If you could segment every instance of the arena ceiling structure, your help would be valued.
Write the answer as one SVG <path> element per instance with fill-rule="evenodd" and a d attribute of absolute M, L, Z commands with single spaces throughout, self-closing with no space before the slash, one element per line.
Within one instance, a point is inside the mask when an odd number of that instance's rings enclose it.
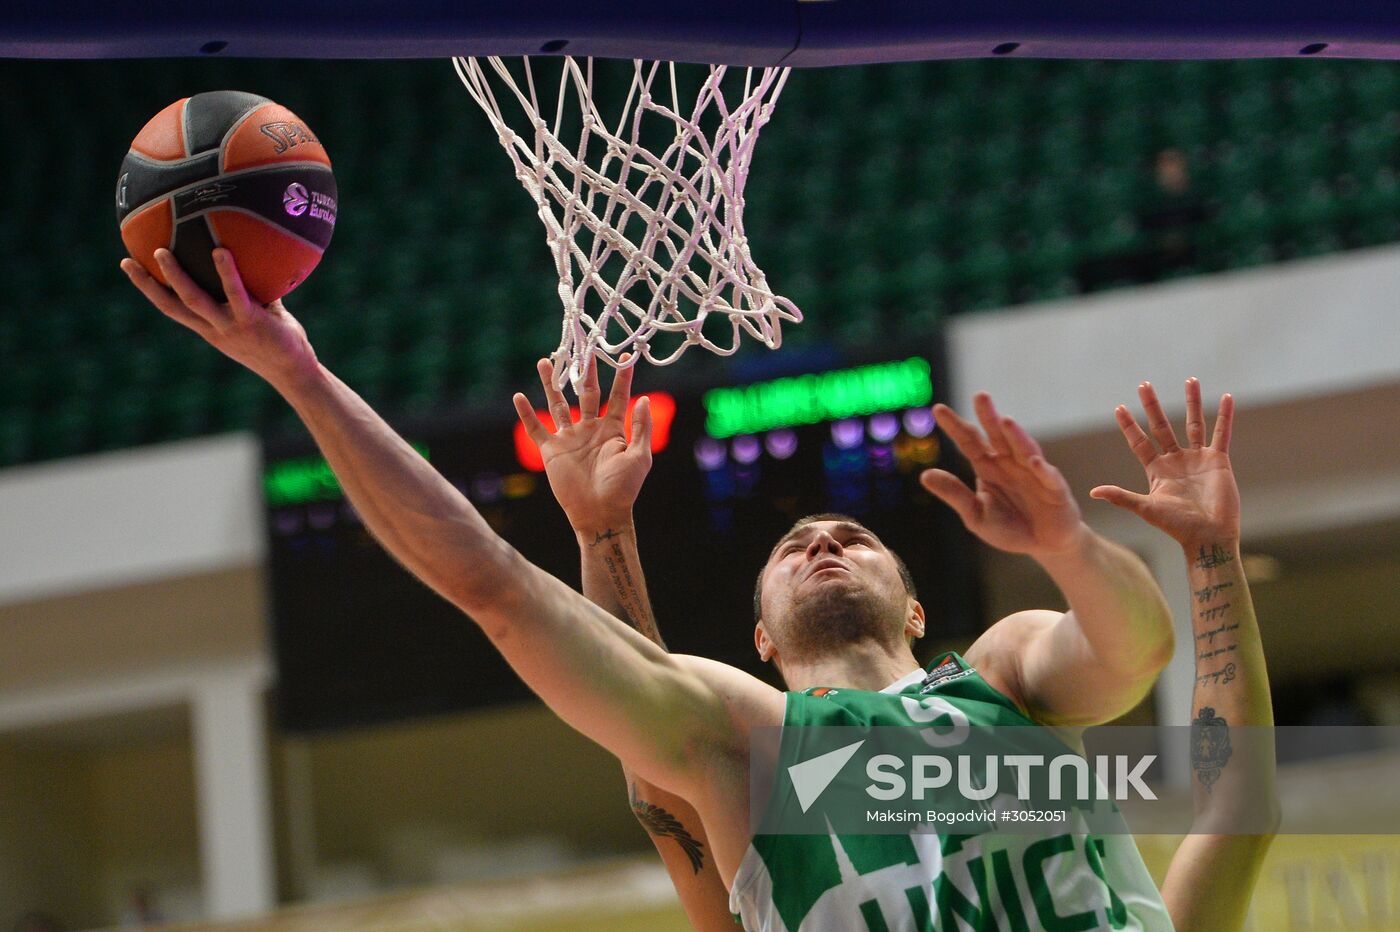
<path fill-rule="evenodd" d="M 1400 6 L 1380 0 L 1273 0 L 1180 0 L 1176 2 L 1075 0 L 708 0 L 538 0 L 526 3 L 485 0 L 422 0 L 388 5 L 360 0 L 304 0 L 292 5 L 276 0 L 247 0 L 234 4 L 164 0 L 133 2 L 14 0 L 0 17 L 0 56 L 22 58 L 140 58 L 216 56 L 276 58 L 426 58 L 459 55 L 507 56 L 553 54 L 743 65 L 822 66 L 992 56 L 1048 58 L 1161 59 L 1287 57 L 1400 58 Z"/>

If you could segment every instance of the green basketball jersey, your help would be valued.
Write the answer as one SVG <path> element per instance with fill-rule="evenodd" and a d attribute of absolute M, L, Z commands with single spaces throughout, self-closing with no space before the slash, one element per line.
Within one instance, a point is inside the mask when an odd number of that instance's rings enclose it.
<path fill-rule="evenodd" d="M 1091 835 L 1083 822 L 1069 821 L 1062 834 L 936 834 L 926 831 L 891 834 L 759 834 L 754 836 L 731 886 L 730 909 L 749 932 L 1067 932 L 1113 929 L 1171 932 L 1170 917 L 1134 843 L 1119 820 L 1120 832 Z M 1055 740 L 989 684 L 956 653 L 948 653 L 879 692 L 821 687 L 787 695 L 783 734 L 784 760 L 803 760 L 803 726 L 924 726 L 940 723 L 981 727 L 1032 726 L 1049 741 Z M 791 781 L 776 781 L 770 808 L 797 806 Z"/>

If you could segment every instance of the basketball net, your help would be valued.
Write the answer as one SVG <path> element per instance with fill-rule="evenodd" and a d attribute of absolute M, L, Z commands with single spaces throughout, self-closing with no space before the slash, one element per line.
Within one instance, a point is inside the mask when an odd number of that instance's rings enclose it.
<path fill-rule="evenodd" d="M 560 344 L 551 357 L 555 383 L 580 385 L 594 357 L 618 368 L 644 358 L 659 366 L 673 362 L 692 344 L 724 356 L 737 351 L 742 330 L 772 349 L 780 346 L 782 321 L 799 322 L 803 315 L 791 301 L 774 293 L 752 258 L 743 227 L 744 188 L 757 139 L 786 80 L 788 68 L 742 69 L 742 82 L 725 66 L 710 66 L 693 104 L 682 107 L 675 63 L 636 61 L 621 112 L 609 124 L 594 101 L 594 59 L 563 58 L 556 96 L 542 107 L 530 58 L 511 68 L 501 58 L 457 58 L 453 66 L 469 93 L 489 117 L 521 183 L 536 202 L 557 272 L 564 315 Z M 728 317 L 728 327 L 712 325 L 707 336 L 705 322 L 717 314 Z M 512 129 L 506 109 L 522 129 Z"/>

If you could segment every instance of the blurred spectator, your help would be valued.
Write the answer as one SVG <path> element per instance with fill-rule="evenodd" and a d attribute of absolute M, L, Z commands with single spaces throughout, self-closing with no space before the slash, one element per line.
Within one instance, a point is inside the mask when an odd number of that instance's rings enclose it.
<path fill-rule="evenodd" d="M 1137 225 L 1142 237 L 1139 246 L 1131 251 L 1092 258 L 1080 264 L 1077 271 L 1080 289 L 1086 293 L 1117 284 L 1139 284 L 1161 280 L 1176 272 L 1194 268 L 1198 259 L 1197 236 L 1201 227 L 1214 212 L 1193 187 L 1186 156 L 1180 149 L 1168 148 L 1159 152 L 1154 161 L 1154 184 L 1152 193 L 1137 216 Z"/>
<path fill-rule="evenodd" d="M 1197 230 L 1210 216 L 1208 205 L 1193 188 L 1186 156 L 1180 149 L 1170 148 L 1158 153 L 1155 162 L 1156 191 L 1150 209 L 1142 214 L 1138 224 L 1149 240 L 1141 271 L 1144 280 L 1158 280 L 1177 270 L 1193 267 L 1197 261 Z"/>
<path fill-rule="evenodd" d="M 50 913 L 39 911 L 33 911 L 25 914 L 18 919 L 12 928 L 12 932 L 65 932 L 65 928 L 61 922 Z"/>
<path fill-rule="evenodd" d="M 122 914 L 121 923 L 124 928 L 140 928 L 147 925 L 160 923 L 165 920 L 155 905 L 153 894 L 149 887 L 140 886 L 133 889 L 130 895 L 127 908 Z"/>

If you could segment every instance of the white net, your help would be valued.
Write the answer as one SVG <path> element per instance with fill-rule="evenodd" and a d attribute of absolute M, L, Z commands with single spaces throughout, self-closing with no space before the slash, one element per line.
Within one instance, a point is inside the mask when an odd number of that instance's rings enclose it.
<path fill-rule="evenodd" d="M 725 356 L 737 351 L 743 331 L 772 348 L 780 346 L 782 321 L 799 322 L 802 314 L 792 302 L 774 293 L 751 256 L 743 225 L 744 189 L 757 139 L 787 78 L 788 69 L 711 66 L 698 77 L 698 92 L 683 91 L 693 67 L 635 60 L 619 111 L 607 121 L 600 111 L 592 59 L 546 59 L 561 68 L 556 82 L 535 73 L 544 68 L 527 57 L 513 64 L 494 58 L 454 58 L 454 66 L 466 89 L 490 119 L 520 181 L 535 200 L 559 278 L 558 292 L 565 311 L 561 339 L 552 359 L 556 384 L 580 383 L 595 356 L 615 366 L 633 364 L 642 357 L 659 366 L 673 362 L 692 344 Z M 557 92 L 542 103 L 540 88 Z"/>

